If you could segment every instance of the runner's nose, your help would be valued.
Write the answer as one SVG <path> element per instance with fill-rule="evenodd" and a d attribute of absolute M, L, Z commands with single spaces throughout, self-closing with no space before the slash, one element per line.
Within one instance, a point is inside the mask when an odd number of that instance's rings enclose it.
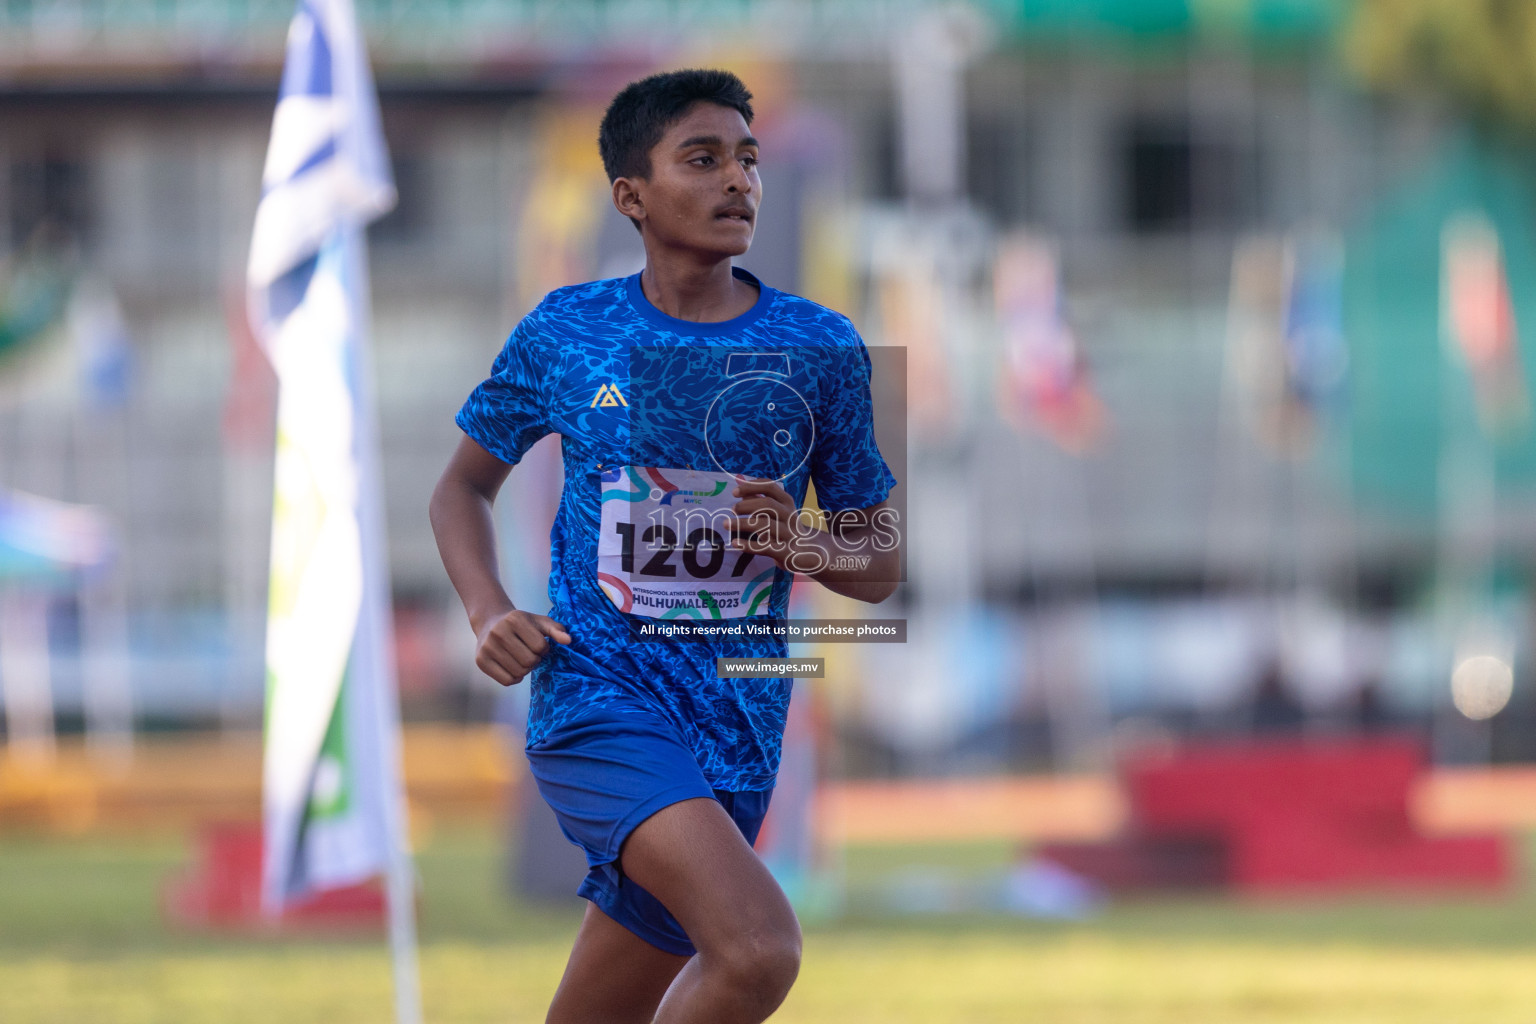
<path fill-rule="evenodd" d="M 749 193 L 751 189 L 751 180 L 739 159 L 733 163 L 734 171 L 728 179 L 726 187 L 727 193 L 732 195 Z"/>

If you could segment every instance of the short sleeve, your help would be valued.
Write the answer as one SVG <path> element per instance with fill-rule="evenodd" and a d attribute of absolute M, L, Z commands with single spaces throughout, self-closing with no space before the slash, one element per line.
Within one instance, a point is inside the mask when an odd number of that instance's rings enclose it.
<path fill-rule="evenodd" d="M 821 405 L 811 463 L 811 477 L 820 507 L 828 512 L 871 507 L 886 499 L 897 482 L 880 453 L 875 438 L 871 389 L 871 362 L 863 341 L 850 329 L 854 344 L 829 350 L 827 372 L 822 381 L 826 396 Z"/>
<path fill-rule="evenodd" d="M 493 363 L 490 376 L 473 390 L 455 418 L 457 425 L 484 449 L 505 463 L 515 465 L 538 440 L 551 432 L 545 412 L 540 364 L 534 349 L 536 332 L 531 315 L 519 322 Z"/>

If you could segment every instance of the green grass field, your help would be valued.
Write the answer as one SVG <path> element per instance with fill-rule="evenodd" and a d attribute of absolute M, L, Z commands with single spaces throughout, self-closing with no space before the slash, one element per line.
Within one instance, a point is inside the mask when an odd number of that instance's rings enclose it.
<path fill-rule="evenodd" d="M 847 852 L 848 906 L 839 920 L 808 924 L 802 977 L 775 1021 L 805 1024 L 978 1024 L 1039 1021 L 1054 1024 L 1367 1024 L 1536 1024 L 1536 901 L 1529 888 L 1507 899 L 1373 899 L 1255 903 L 1210 898 L 1131 903 L 1113 907 L 1091 922 L 1067 924 L 1020 920 L 998 914 L 892 915 L 878 897 L 891 880 L 922 866 L 961 876 L 995 870 L 1010 853 L 1000 845 L 854 849 Z M 380 939 L 319 940 L 219 938 L 179 933 L 162 924 L 157 903 L 161 881 L 188 856 L 182 844 L 169 841 L 69 841 L 13 838 L 0 840 L 0 1020 L 8 1024 L 240 1024 L 371 1024 L 392 1019 L 387 956 Z M 429 1022 L 541 1022 L 580 912 L 515 908 L 502 894 L 498 837 L 487 830 L 440 833 L 422 852 L 422 979 Z"/>

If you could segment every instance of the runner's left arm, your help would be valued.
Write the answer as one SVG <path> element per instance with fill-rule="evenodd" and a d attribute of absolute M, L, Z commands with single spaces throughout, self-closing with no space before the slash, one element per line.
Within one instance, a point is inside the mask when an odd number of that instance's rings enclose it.
<path fill-rule="evenodd" d="M 895 511 L 886 500 L 866 509 L 845 509 L 829 514 L 826 530 L 817 528 L 811 513 L 798 507 L 782 485 L 774 481 L 742 481 L 733 492 L 742 498 L 733 508 L 736 516 L 730 525 L 733 535 L 732 546 L 770 557 L 782 568 L 814 579 L 836 593 L 869 603 L 881 603 L 895 591 L 900 571 L 899 536 L 895 525 Z"/>

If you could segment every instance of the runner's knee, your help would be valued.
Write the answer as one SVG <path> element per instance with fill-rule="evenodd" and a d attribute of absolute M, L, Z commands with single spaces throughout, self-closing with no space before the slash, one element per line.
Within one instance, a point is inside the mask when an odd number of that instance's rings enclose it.
<path fill-rule="evenodd" d="M 781 1002 L 796 979 L 801 959 L 801 938 L 798 926 L 791 918 L 788 922 L 762 928 L 741 931 L 715 947 L 701 951 L 709 968 L 720 972 L 732 990 L 741 994 L 746 1000 L 770 1010 Z"/>

